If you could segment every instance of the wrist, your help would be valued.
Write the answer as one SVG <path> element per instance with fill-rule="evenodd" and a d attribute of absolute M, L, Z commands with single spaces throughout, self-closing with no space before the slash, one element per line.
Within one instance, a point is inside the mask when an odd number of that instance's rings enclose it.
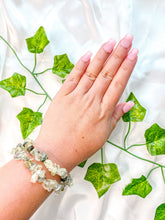
<path fill-rule="evenodd" d="M 69 173 L 77 164 L 74 158 L 74 154 L 69 151 L 64 151 L 62 147 L 62 146 L 67 143 L 63 143 L 62 142 L 58 143 L 53 141 L 45 140 L 41 139 L 43 138 L 37 137 L 33 144 L 35 148 L 36 148 L 41 152 L 45 152 L 50 160 L 54 163 L 59 164 L 61 168 L 65 168 Z"/>

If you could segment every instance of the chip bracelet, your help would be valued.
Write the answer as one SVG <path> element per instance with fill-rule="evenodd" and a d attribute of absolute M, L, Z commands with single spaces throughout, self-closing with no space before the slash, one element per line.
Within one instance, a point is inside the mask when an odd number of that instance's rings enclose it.
<path fill-rule="evenodd" d="M 31 180 L 32 184 L 37 182 L 42 183 L 43 188 L 49 192 L 53 190 L 57 193 L 64 190 L 65 185 L 71 186 L 72 184 L 72 180 L 70 175 L 65 168 L 60 168 L 60 166 L 56 164 L 53 164 L 51 160 L 49 160 L 47 156 L 44 152 L 40 153 L 33 145 L 33 141 L 29 139 L 24 142 L 24 144 L 19 143 L 16 147 L 17 148 L 13 148 L 11 153 L 14 154 L 14 159 L 19 160 L 23 160 L 24 163 L 26 167 L 30 170 L 32 174 Z M 28 153 L 26 152 L 28 152 L 32 155 L 33 155 L 35 160 L 43 162 L 46 168 L 51 172 L 52 176 L 59 175 L 61 178 L 61 182 L 59 183 L 55 180 L 50 179 L 46 179 L 45 175 L 46 171 L 42 170 L 42 166 L 37 164 L 33 159 L 28 157 Z"/>

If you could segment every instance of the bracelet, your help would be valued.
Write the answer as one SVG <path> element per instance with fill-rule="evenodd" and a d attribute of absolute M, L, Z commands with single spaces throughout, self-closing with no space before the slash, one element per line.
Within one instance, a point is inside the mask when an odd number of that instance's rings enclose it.
<path fill-rule="evenodd" d="M 23 145 L 28 152 L 33 156 L 34 156 L 36 161 L 40 161 L 44 163 L 45 167 L 50 171 L 52 176 L 55 176 L 56 174 L 60 176 L 62 180 L 67 179 L 65 178 L 70 178 L 70 176 L 65 168 L 60 168 L 60 166 L 48 159 L 48 157 L 45 152 L 41 152 L 40 154 L 40 151 L 36 149 L 33 145 L 33 141 L 29 139 L 27 139 L 24 143 Z"/>
<path fill-rule="evenodd" d="M 37 182 L 42 183 L 43 188 L 49 192 L 53 190 L 57 193 L 64 190 L 65 185 L 71 186 L 73 183 L 70 175 L 65 168 L 60 168 L 60 166 L 56 164 L 55 164 L 50 160 L 49 160 L 45 152 L 40 153 L 33 145 L 33 141 L 29 139 L 24 142 L 24 144 L 19 143 L 16 147 L 17 148 L 13 148 L 11 153 L 14 154 L 14 159 L 18 160 L 22 159 L 26 167 L 30 170 L 32 174 L 31 180 L 32 184 Z M 33 159 L 28 157 L 28 152 L 32 155 L 33 155 L 36 161 L 40 161 L 44 163 L 45 167 L 51 172 L 52 176 L 59 175 L 61 178 L 61 182 L 59 183 L 55 180 L 50 179 L 46 179 L 45 172 L 46 174 L 45 170 L 42 170 L 42 166 L 37 164 Z"/>

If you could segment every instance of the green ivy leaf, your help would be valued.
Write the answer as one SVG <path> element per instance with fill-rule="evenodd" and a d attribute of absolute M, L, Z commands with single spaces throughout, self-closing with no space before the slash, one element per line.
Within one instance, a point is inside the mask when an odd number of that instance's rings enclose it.
<path fill-rule="evenodd" d="M 62 85 L 64 83 L 66 79 L 63 79 L 62 81 Z"/>
<path fill-rule="evenodd" d="M 99 198 L 106 193 L 112 184 L 120 180 L 120 175 L 116 164 L 112 163 L 106 164 L 97 163 L 93 163 L 93 164 L 89 166 L 85 177 L 84 179 L 92 183 L 96 190 L 98 194 Z"/>
<path fill-rule="evenodd" d="M 83 168 L 85 165 L 87 161 L 86 159 L 85 161 L 84 161 L 78 165 L 79 167 Z"/>
<path fill-rule="evenodd" d="M 146 177 L 142 175 L 140 178 L 136 179 L 132 179 L 132 182 L 126 186 L 124 190 L 123 191 L 122 195 L 137 195 L 143 198 L 144 198 L 152 191 L 152 187 L 147 180 L 147 178 Z"/>
<path fill-rule="evenodd" d="M 164 203 L 160 205 L 156 210 L 155 216 L 154 220 L 164 220 L 165 218 L 165 203 Z"/>
<path fill-rule="evenodd" d="M 60 55 L 56 55 L 54 58 L 54 62 L 52 70 L 53 73 L 61 77 L 61 78 L 65 78 L 67 74 L 68 75 L 70 73 L 74 66 L 70 61 L 67 55 L 68 54 L 64 54 Z"/>
<path fill-rule="evenodd" d="M 34 53 L 38 53 L 36 54 L 42 53 L 45 47 L 49 44 L 49 40 L 48 39 L 45 31 L 43 27 L 41 26 L 37 31 L 35 35 L 31 37 L 26 39 L 26 41 L 29 52 Z"/>
<path fill-rule="evenodd" d="M 4 80 L 0 81 L 0 87 L 4 89 L 10 93 L 11 97 L 15 97 L 23 95 L 25 95 L 26 79 L 26 77 L 21 75 L 17 73 L 14 73 L 12 76 Z"/>
<path fill-rule="evenodd" d="M 23 108 L 23 109 L 17 116 L 18 120 L 19 118 L 21 130 L 23 138 L 26 139 L 34 129 L 38 126 L 42 124 L 42 113 L 38 112 L 33 112 L 31 109 L 27 108 Z"/>
<path fill-rule="evenodd" d="M 152 156 L 165 154 L 165 129 L 162 128 L 156 123 L 154 124 L 149 128 L 145 131 L 145 136 L 144 134 L 146 141 L 147 149 L 148 151 Z"/>
<path fill-rule="evenodd" d="M 146 113 L 146 109 L 142 106 L 140 104 L 132 92 L 131 92 L 126 101 L 126 102 L 131 101 L 135 102 L 134 103 L 134 105 L 131 110 L 123 115 L 122 118 L 124 122 L 130 122 L 128 121 L 137 122 L 143 121 L 144 118 Z"/>

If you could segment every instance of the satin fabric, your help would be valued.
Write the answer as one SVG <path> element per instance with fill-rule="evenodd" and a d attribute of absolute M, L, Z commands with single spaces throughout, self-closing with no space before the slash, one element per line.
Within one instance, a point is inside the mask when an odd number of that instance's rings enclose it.
<path fill-rule="evenodd" d="M 0 33 L 14 47 L 22 61 L 25 65 L 32 69 L 34 64 L 34 56 L 28 52 L 26 47 L 25 38 L 32 36 L 41 25 L 45 28 L 48 38 L 51 43 L 45 48 L 45 52 L 37 57 L 37 73 L 53 65 L 53 55 L 58 54 L 66 53 L 74 64 L 86 51 L 91 50 L 94 54 L 98 49 L 102 43 L 110 38 L 114 38 L 119 41 L 126 33 L 130 33 L 134 35 L 133 47 L 137 47 L 140 50 L 138 62 L 125 91 L 120 101 L 125 100 L 130 92 L 132 91 L 143 106 L 147 109 L 147 113 L 144 122 L 137 123 L 133 123 L 131 133 L 126 144 L 130 145 L 134 143 L 145 143 L 144 132 L 148 128 L 154 123 L 158 123 L 161 127 L 165 128 L 165 113 L 164 109 L 165 105 L 165 76 L 165 30 L 164 26 L 165 22 L 165 2 L 162 0 L 115 0 L 46 0 L 31 0 L 27 1 L 23 0 L 0 0 Z M 72 172 L 74 183 L 73 187 L 69 188 L 63 193 L 57 196 L 53 194 L 47 199 L 31 218 L 31 220 L 67 220 L 153 220 L 157 206 L 164 202 L 165 185 L 162 178 L 160 169 L 154 170 L 150 177 L 149 181 L 153 187 L 152 192 L 144 199 L 137 196 L 122 196 L 122 191 L 132 178 L 139 178 L 142 174 L 146 175 L 153 166 L 151 164 L 138 160 L 108 144 L 104 145 L 104 163 L 116 162 L 121 176 L 120 181 L 112 185 L 110 189 L 102 198 L 98 199 L 97 193 L 91 184 L 83 179 L 85 175 L 87 168 L 92 162 L 100 162 L 100 151 L 91 157 L 83 169 L 76 167 Z M 12 99 L 8 93 L 0 88 L 0 164 L 1 166 L 11 159 L 10 150 L 19 142 L 23 141 L 20 131 L 19 122 L 16 116 L 24 106 L 31 108 L 35 111 L 42 102 L 43 98 L 28 92 L 25 97 L 20 96 Z M 27 77 L 27 87 L 39 92 L 40 90 L 32 78 L 19 64 L 10 49 L 0 40 L 0 78 L 1 80 L 11 76 L 15 71 Z M 39 79 L 52 98 L 59 89 L 61 85 L 58 79 L 50 71 L 39 77 Z M 127 123 L 120 121 L 112 134 L 110 140 L 122 146 L 124 136 L 127 130 Z M 148 159 L 153 159 L 148 153 L 145 146 L 141 146 L 130 150 L 134 153 Z M 165 156 L 157 156 L 153 160 L 165 164 Z M 38 135 L 39 127 L 29 136 L 33 139 Z M 50 102 L 47 101 L 45 106 L 41 110 L 44 114 Z"/>

